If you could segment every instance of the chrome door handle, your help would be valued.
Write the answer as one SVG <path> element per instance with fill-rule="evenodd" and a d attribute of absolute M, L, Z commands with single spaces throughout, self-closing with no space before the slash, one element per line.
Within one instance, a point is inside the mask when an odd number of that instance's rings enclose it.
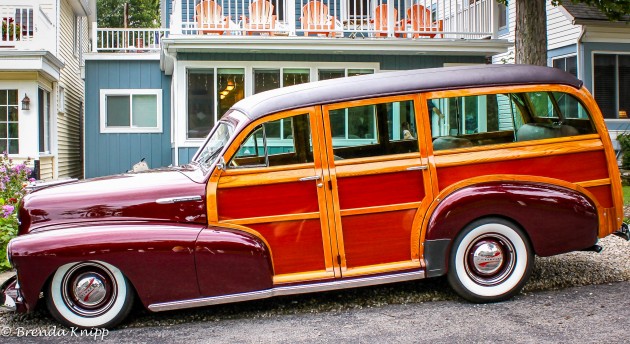
<path fill-rule="evenodd" d="M 419 166 L 415 166 L 409 167 L 405 170 L 409 171 L 424 170 L 426 170 L 430 167 L 427 165 L 421 165 Z"/>
<path fill-rule="evenodd" d="M 321 179 L 321 176 L 317 175 L 313 176 L 305 177 L 299 179 L 299 181 L 306 181 L 317 180 Z"/>

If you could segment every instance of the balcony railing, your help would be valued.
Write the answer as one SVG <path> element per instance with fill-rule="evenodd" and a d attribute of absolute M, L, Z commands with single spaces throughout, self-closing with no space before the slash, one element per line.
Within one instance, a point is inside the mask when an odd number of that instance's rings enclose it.
<path fill-rule="evenodd" d="M 94 33 L 93 42 L 96 42 L 93 46 L 93 52 L 159 52 L 161 47 L 161 40 L 168 33 L 168 29 L 130 29 L 98 28 Z"/>
<path fill-rule="evenodd" d="M 53 23 L 50 19 L 40 7 L 42 1 L 34 0 L 11 0 L 0 3 L 0 19 L 2 26 L 0 34 L 0 48 L 11 48 L 29 50 L 34 50 L 45 49 L 53 52 L 55 44 L 55 32 Z"/>
<path fill-rule="evenodd" d="M 495 37 L 497 30 L 494 17 L 496 5 L 496 0 L 389 0 L 312 0 L 172 0 L 171 33 L 187 35 L 218 35 L 301 36 L 335 37 L 434 38 L 465 38 L 469 39 Z"/>

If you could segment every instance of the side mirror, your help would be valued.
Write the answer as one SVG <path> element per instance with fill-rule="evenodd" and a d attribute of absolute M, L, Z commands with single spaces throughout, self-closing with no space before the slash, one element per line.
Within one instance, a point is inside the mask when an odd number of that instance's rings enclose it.
<path fill-rule="evenodd" d="M 216 166 L 218 170 L 225 171 L 226 169 L 226 163 L 223 157 L 220 157 L 219 161 L 218 161 Z"/>

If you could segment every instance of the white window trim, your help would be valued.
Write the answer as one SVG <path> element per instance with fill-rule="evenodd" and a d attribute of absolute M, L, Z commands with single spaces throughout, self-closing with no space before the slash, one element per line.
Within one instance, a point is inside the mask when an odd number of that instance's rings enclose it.
<path fill-rule="evenodd" d="M 591 64 L 591 68 L 590 72 L 591 76 L 591 87 L 593 99 L 596 97 L 595 91 L 595 63 L 594 58 L 596 54 L 605 55 L 630 55 L 630 52 L 626 51 L 608 51 L 593 50 L 591 53 L 591 58 L 590 60 Z M 628 121 L 628 119 L 622 119 L 618 118 L 612 119 L 608 119 L 604 118 L 604 122 L 624 121 Z M 616 93 L 617 102 L 616 107 L 616 111 L 619 112 L 619 89 L 617 86 Z M 579 69 L 579 65 L 580 61 L 578 55 L 578 71 Z"/>
<path fill-rule="evenodd" d="M 65 114 L 66 110 L 66 90 L 65 85 L 64 85 L 60 83 L 58 87 L 58 107 L 57 112 L 60 114 Z"/>
<path fill-rule="evenodd" d="M 162 89 L 102 89 L 100 92 L 100 133 L 163 133 L 163 118 Z M 135 95 L 155 95 L 157 99 L 157 127 L 153 128 L 143 127 L 106 127 L 106 96 L 113 96 L 129 96 L 131 97 Z M 133 106 L 132 101 L 129 106 Z"/>
<path fill-rule="evenodd" d="M 209 69 L 209 67 L 215 70 L 222 68 L 241 68 L 245 70 L 245 97 L 253 95 L 253 69 L 288 69 L 299 68 L 310 69 L 310 82 L 317 81 L 319 69 L 343 69 L 347 71 L 349 69 L 373 69 L 375 74 L 381 72 L 379 62 L 326 62 L 260 61 L 178 61 L 173 76 L 174 83 L 180 85 L 187 85 L 187 71 L 190 69 Z M 172 98 L 172 104 L 174 111 L 172 115 L 175 121 L 173 127 L 174 138 L 172 136 L 173 147 L 182 148 L 193 148 L 200 147 L 203 143 L 205 139 L 187 139 L 187 86 L 175 88 Z"/>

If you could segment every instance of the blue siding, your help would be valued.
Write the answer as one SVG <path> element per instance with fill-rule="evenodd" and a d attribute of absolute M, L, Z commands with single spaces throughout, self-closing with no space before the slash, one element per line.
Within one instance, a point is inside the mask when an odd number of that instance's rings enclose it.
<path fill-rule="evenodd" d="M 172 161 L 170 154 L 170 133 L 171 129 L 170 118 L 171 98 L 170 89 L 171 77 L 163 74 L 160 70 L 158 61 L 123 61 L 119 60 L 107 61 L 101 61 L 87 60 L 86 65 L 86 99 L 85 122 L 85 174 L 87 178 L 120 173 L 129 170 L 133 164 L 144 158 L 151 168 L 170 165 Z M 146 134 L 100 134 L 100 89 L 162 89 L 163 132 Z"/>
<path fill-rule="evenodd" d="M 196 147 L 182 147 L 178 149 L 179 154 L 178 161 L 179 159 L 178 165 L 181 165 L 189 163 L 192 159 L 192 158 L 197 151 L 199 149 Z"/>

